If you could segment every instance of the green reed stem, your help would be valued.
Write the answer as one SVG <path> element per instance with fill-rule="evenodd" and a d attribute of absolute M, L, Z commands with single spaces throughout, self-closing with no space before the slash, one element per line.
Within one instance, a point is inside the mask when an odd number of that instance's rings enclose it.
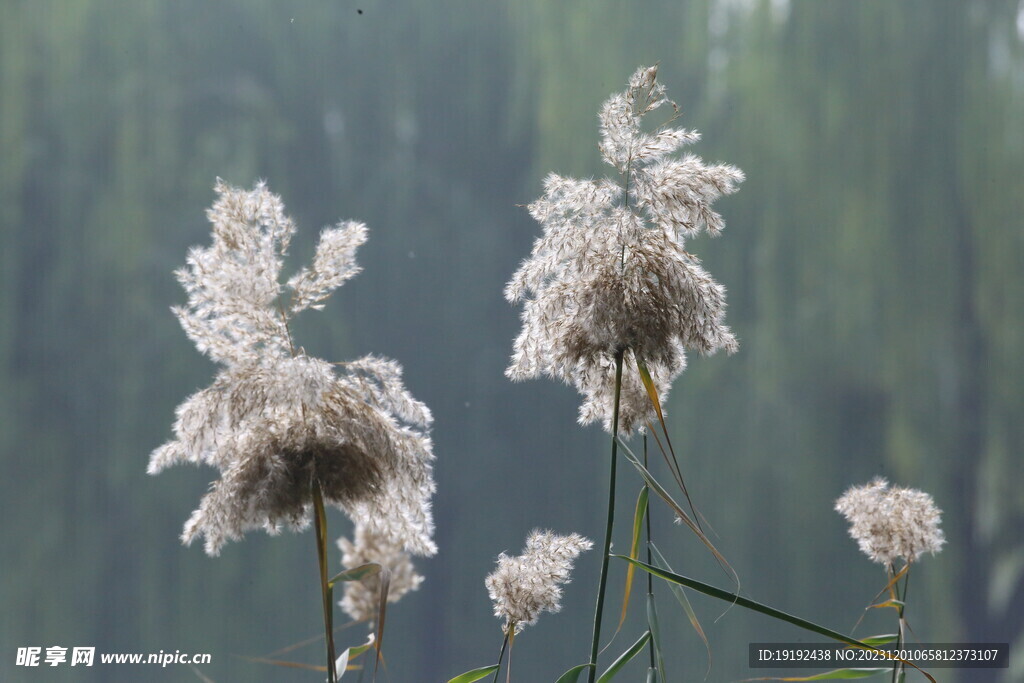
<path fill-rule="evenodd" d="M 646 530 L 646 560 L 648 565 L 653 565 L 651 546 L 652 539 L 651 530 L 651 520 L 649 510 L 649 496 L 644 511 Z M 649 649 L 650 669 L 657 669 L 657 662 L 655 648 L 654 632 L 652 630 L 652 636 L 648 643 Z M 643 440 L 643 460 L 645 469 L 649 469 L 648 458 L 647 437 L 644 433 Z M 653 575 L 647 572 L 647 591 L 649 596 L 653 597 Z M 658 679 L 661 677 L 660 669 L 658 669 Z M 645 482 L 644 489 L 650 490 Z"/>
<path fill-rule="evenodd" d="M 908 568 L 904 576 L 902 594 L 898 581 L 894 587 L 896 597 L 901 603 L 898 607 L 898 615 L 897 652 L 902 649 L 904 642 L 904 613 L 906 596 L 910 573 Z M 897 683 L 899 671 L 906 671 L 901 661 L 894 661 L 892 676 L 892 683 Z M 889 570 L 894 572 L 894 567 Z"/>
<path fill-rule="evenodd" d="M 508 647 L 508 659 L 506 667 L 506 683 L 511 683 L 511 676 L 512 658 L 515 636 L 515 628 L 513 627 L 509 634 Z"/>
<path fill-rule="evenodd" d="M 497 668 L 494 673 L 492 683 L 497 683 L 501 668 L 502 662 L 509 640 L 509 635 L 507 631 L 499 653 L 499 657 L 497 663 Z M 515 628 L 514 624 L 510 625 L 510 630 Z"/>
<path fill-rule="evenodd" d="M 590 662 L 591 666 L 588 671 L 588 683 L 594 683 L 596 675 L 596 670 L 606 586 L 614 516 L 619 414 L 623 361 L 625 349 L 620 348 L 615 354 L 616 368 L 611 457 L 608 507 L 605 540 L 602 556 L 602 565 L 595 614 Z"/>
<path fill-rule="evenodd" d="M 336 683 L 337 679 L 335 648 L 333 633 L 333 625 L 332 592 L 328 579 L 327 556 L 327 539 L 326 516 L 320 483 L 314 478 L 311 485 L 314 508 L 315 529 L 322 593 L 325 636 L 327 651 L 327 667 L 329 683 Z"/>

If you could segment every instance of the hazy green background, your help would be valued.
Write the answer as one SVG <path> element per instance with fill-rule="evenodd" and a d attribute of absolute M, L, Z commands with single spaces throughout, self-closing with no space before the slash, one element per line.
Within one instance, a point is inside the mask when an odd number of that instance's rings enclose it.
<path fill-rule="evenodd" d="M 949 546 L 914 569 L 908 617 L 922 641 L 1014 641 L 1018 674 L 997 679 L 977 672 L 961 681 L 1024 680 L 1024 510 L 1020 449 L 1024 439 L 1024 7 L 1016 0 L 813 1 L 531 0 L 414 2 L 410 0 L 3 0 L 0 10 L 0 429 L 2 524 L 0 534 L 0 678 L 5 680 L 198 681 L 186 667 L 15 668 L 17 646 L 93 645 L 103 652 L 199 651 L 214 655 L 204 673 L 216 681 L 322 681 L 319 675 L 244 661 L 317 634 L 321 619 L 312 534 L 251 535 L 213 560 L 176 537 L 215 472 L 178 468 L 153 479 L 144 474 L 149 452 L 169 437 L 174 406 L 211 379 L 214 367 L 194 350 L 167 308 L 185 299 L 172 274 L 192 244 L 209 242 L 205 213 L 216 175 L 243 186 L 265 177 L 299 223 L 294 263 L 309 258 L 319 227 L 348 217 L 368 222 L 371 238 L 358 257 L 366 271 L 339 291 L 324 312 L 303 315 L 295 334 L 307 350 L 335 361 L 374 351 L 404 363 L 409 389 L 435 411 L 438 556 L 418 563 L 428 581 L 390 612 L 386 651 L 392 681 L 433 682 L 493 661 L 502 640 L 482 582 L 499 551 L 517 552 L 533 526 L 602 536 L 607 445 L 600 430 L 575 426 L 576 394 L 545 380 L 513 385 L 502 376 L 519 318 L 500 291 L 539 230 L 519 206 L 539 196 L 544 174 L 604 175 L 596 150 L 596 109 L 640 65 L 661 61 L 661 78 L 704 138 L 694 150 L 710 161 L 729 161 L 748 174 L 740 192 L 718 203 L 728 223 L 722 238 L 688 244 L 729 291 L 729 321 L 743 345 L 735 357 L 692 358 L 668 405 L 673 437 L 694 495 L 749 596 L 847 631 L 884 582 L 882 571 L 859 554 L 831 503 L 845 488 L 879 474 L 935 494 Z M 515 642 L 515 672 L 519 681 L 548 681 L 586 657 L 598 557 L 584 554 L 560 615 L 547 615 Z M 803 633 L 746 612 L 694 597 L 715 652 L 710 682 L 760 675 L 746 667 L 748 641 L 803 639 Z M 704 649 L 663 589 L 662 621 L 670 642 L 669 674 L 675 682 L 703 680 Z M 656 504 L 656 538 L 678 571 L 729 586 L 699 545 Z M 890 630 L 890 614 L 871 614 L 858 635 Z M 623 471 L 621 509 L 630 508 L 640 484 Z M 640 633 L 639 620 L 628 623 L 613 650 L 620 651 Z M 320 664 L 322 648 L 313 644 L 287 656 Z M 613 564 L 613 606 L 619 599 L 623 568 Z M 347 530 L 341 514 L 331 516 L 332 536 Z M 363 639 L 352 629 L 338 636 L 343 647 Z"/>

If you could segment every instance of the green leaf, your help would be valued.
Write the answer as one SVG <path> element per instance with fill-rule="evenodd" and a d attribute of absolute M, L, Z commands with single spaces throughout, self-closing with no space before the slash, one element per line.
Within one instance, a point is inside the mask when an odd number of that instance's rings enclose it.
<path fill-rule="evenodd" d="M 873 636 L 862 639 L 862 642 L 868 645 L 877 647 L 878 646 L 894 642 L 898 639 L 898 634 L 886 634 Z"/>
<path fill-rule="evenodd" d="M 739 577 L 723 556 L 703 532 L 698 525 L 679 505 L 639 460 L 630 448 L 619 439 L 619 445 L 623 448 L 626 458 L 638 471 L 649 487 L 670 506 L 680 520 L 686 524 L 712 554 L 716 560 L 727 572 L 733 580 L 739 590 Z"/>
<path fill-rule="evenodd" d="M 648 675 L 655 674 L 655 679 L 664 677 L 664 663 L 661 648 L 661 640 L 660 629 L 655 600 L 653 593 L 648 593 L 647 598 L 647 612 L 648 624 L 651 635 L 651 642 L 653 646 L 655 658 L 656 668 L 651 668 Z"/>
<path fill-rule="evenodd" d="M 634 517 L 632 542 L 630 548 L 630 557 L 637 559 L 639 554 L 639 547 L 643 522 L 646 515 L 649 492 L 648 487 L 643 486 L 637 500 Z M 626 618 L 631 595 L 633 580 L 636 568 L 631 564 L 627 570 L 622 608 L 618 625 L 616 629 L 616 635 L 620 630 Z"/>
<path fill-rule="evenodd" d="M 576 683 L 581 673 L 591 668 L 594 666 L 588 663 L 578 665 L 565 672 L 564 674 L 557 679 L 556 683 Z"/>
<path fill-rule="evenodd" d="M 457 676 L 449 680 L 448 683 L 472 683 L 484 678 L 490 674 L 494 673 L 500 666 L 496 664 L 471 670 Z"/>
<path fill-rule="evenodd" d="M 779 620 L 785 621 L 805 629 L 845 643 L 865 648 L 872 649 L 865 644 L 852 638 L 792 615 L 754 601 L 709 585 L 630 558 L 625 556 L 613 554 L 613 556 L 634 564 L 640 568 L 671 583 L 687 587 L 710 596 L 765 614 Z"/>
<path fill-rule="evenodd" d="M 351 661 L 374 646 L 372 640 L 364 645 L 350 647 L 344 650 L 335 663 L 337 681 L 341 679 L 347 670 L 356 669 L 360 669 L 360 666 L 350 664 Z"/>
<path fill-rule="evenodd" d="M 840 642 L 878 652 L 879 650 L 853 638 L 774 608 L 706 584 L 647 564 L 622 555 L 612 554 L 612 556 L 634 564 L 644 570 L 669 582 L 684 586 L 705 594 L 766 615 Z M 917 669 L 933 683 L 937 683 L 933 677 L 913 664 L 904 660 L 898 660 Z"/>
<path fill-rule="evenodd" d="M 691 625 L 704 643 L 708 658 L 708 666 L 707 673 L 710 673 L 713 661 L 712 653 L 709 641 L 682 587 L 669 581 L 668 586 L 686 613 Z M 656 567 L 669 571 L 673 571 L 671 567 L 660 551 L 654 543 L 650 542 L 649 544 Z"/>
<path fill-rule="evenodd" d="M 630 661 L 644 648 L 651 636 L 651 632 L 647 631 L 628 649 L 597 679 L 597 683 L 606 683 L 612 680 L 626 664 Z"/>
<path fill-rule="evenodd" d="M 333 587 L 335 583 L 351 581 L 361 581 L 380 572 L 382 568 L 380 564 L 374 562 L 370 562 L 353 568 L 347 569 L 333 577 L 328 583 Z"/>
<path fill-rule="evenodd" d="M 349 648 L 351 655 L 353 658 L 362 654 L 374 647 L 374 642 L 370 642 L 363 645 Z"/>
<path fill-rule="evenodd" d="M 885 668 L 872 668 L 870 669 L 840 669 L 805 677 L 773 677 L 750 679 L 746 679 L 751 681 L 762 680 L 786 681 L 793 682 L 831 680 L 846 680 L 867 678 L 882 673 L 887 672 L 892 670 Z"/>

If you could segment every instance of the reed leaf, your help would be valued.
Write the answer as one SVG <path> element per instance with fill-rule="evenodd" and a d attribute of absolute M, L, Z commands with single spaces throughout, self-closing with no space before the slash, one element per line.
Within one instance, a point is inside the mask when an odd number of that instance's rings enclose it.
<path fill-rule="evenodd" d="M 360 581 L 377 574 L 383 569 L 381 564 L 374 562 L 359 565 L 359 566 L 344 570 L 329 580 L 328 583 L 332 588 L 336 583 L 352 581 Z"/>
<path fill-rule="evenodd" d="M 651 642 L 654 651 L 655 667 L 651 667 L 650 674 L 652 670 L 655 674 L 656 679 L 664 680 L 664 662 L 661 650 L 661 643 L 660 626 L 658 618 L 655 599 L 653 594 L 649 593 L 647 596 L 647 612 L 648 624 L 651 635 Z"/>
<path fill-rule="evenodd" d="M 598 678 L 597 683 L 607 683 L 613 679 L 644 647 L 647 643 L 651 636 L 651 632 L 647 631 L 628 649 Z"/>
<path fill-rule="evenodd" d="M 720 589 L 705 583 L 658 568 L 622 555 L 612 554 L 611 556 L 634 564 L 638 567 L 669 582 L 688 587 L 704 594 L 766 615 L 829 638 L 855 647 L 885 654 L 877 648 L 835 631 L 763 604 Z M 932 676 L 912 663 L 898 658 L 892 658 L 917 669 L 933 683 L 937 683 Z"/>
<path fill-rule="evenodd" d="M 709 641 L 687 597 L 683 588 L 679 585 L 668 581 L 669 588 L 686 613 L 691 625 L 701 639 L 705 646 L 708 657 L 708 664 L 707 673 L 710 673 L 713 663 L 713 657 Z M 654 557 L 654 565 L 671 572 L 672 568 L 654 543 L 652 541 L 649 545 Z"/>
<path fill-rule="evenodd" d="M 449 680 L 448 683 L 471 683 L 480 680 L 493 673 L 500 667 L 497 664 L 475 669 L 465 672 Z"/>
<path fill-rule="evenodd" d="M 898 637 L 898 634 L 884 634 L 882 635 L 872 636 L 862 639 L 862 642 L 868 645 L 877 646 L 884 645 L 896 641 Z"/>
<path fill-rule="evenodd" d="M 726 560 L 700 528 L 679 505 L 641 462 L 627 445 L 619 439 L 619 445 L 623 448 L 626 458 L 639 472 L 649 487 L 670 506 L 677 516 L 701 541 L 709 550 L 721 566 L 733 580 L 736 585 L 737 593 L 740 587 L 739 577 Z"/>
<path fill-rule="evenodd" d="M 665 444 L 668 448 L 668 455 L 654 429 L 650 430 L 656 441 L 668 466 L 687 501 L 698 529 L 702 529 L 700 523 L 700 517 L 688 492 L 666 425 L 657 390 L 649 371 L 642 358 L 636 356 L 637 367 L 643 384 L 654 407 L 665 439 Z"/>
<path fill-rule="evenodd" d="M 886 668 L 872 668 L 870 669 L 839 669 L 804 677 L 767 677 L 748 679 L 744 681 L 764 681 L 768 680 L 797 682 L 808 681 L 835 680 L 846 680 L 867 678 L 890 670 Z"/>
<path fill-rule="evenodd" d="M 563 674 L 557 679 L 556 683 L 577 683 L 580 675 L 585 671 L 593 668 L 593 664 L 587 663 L 574 666 Z"/>
<path fill-rule="evenodd" d="M 633 533 L 629 556 L 638 560 L 642 525 L 646 515 L 649 492 L 646 486 L 641 489 L 637 500 L 633 523 Z M 618 634 L 626 618 L 631 596 L 632 587 L 635 571 L 635 567 L 631 564 L 627 569 L 622 607 L 619 621 L 615 633 Z"/>

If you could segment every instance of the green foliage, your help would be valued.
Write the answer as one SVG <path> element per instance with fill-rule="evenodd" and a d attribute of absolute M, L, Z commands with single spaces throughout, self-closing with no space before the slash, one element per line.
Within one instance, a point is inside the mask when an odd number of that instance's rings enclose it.
<path fill-rule="evenodd" d="M 499 665 L 492 665 L 471 670 L 457 676 L 449 680 L 448 683 L 470 683 L 482 679 L 498 670 Z"/>
<path fill-rule="evenodd" d="M 556 683 L 576 683 L 579 679 L 583 672 L 587 671 L 594 666 L 588 663 L 574 666 L 563 674 L 557 679 Z"/>
<path fill-rule="evenodd" d="M 597 683 L 608 683 L 614 679 L 622 669 L 644 649 L 651 637 L 651 632 L 647 631 L 633 644 L 617 658 L 601 676 L 597 678 Z"/>

